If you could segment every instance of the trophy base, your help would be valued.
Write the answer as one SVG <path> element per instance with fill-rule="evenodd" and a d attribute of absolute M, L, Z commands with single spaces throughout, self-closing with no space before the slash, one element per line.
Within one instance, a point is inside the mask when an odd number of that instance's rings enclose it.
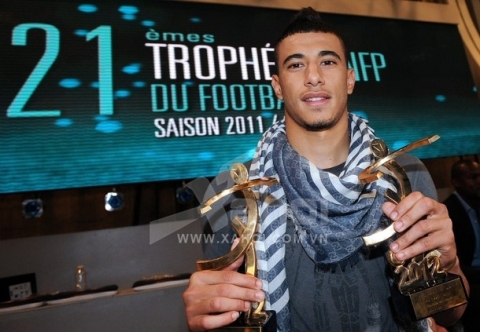
<path fill-rule="evenodd" d="M 467 303 L 468 301 L 463 282 L 460 276 L 452 274 L 447 274 L 446 278 L 442 282 L 410 294 L 404 295 L 397 290 L 397 294 L 393 297 L 395 305 L 402 313 L 406 313 L 409 317 L 418 320 L 432 316 L 441 312 Z"/>
<path fill-rule="evenodd" d="M 267 318 L 263 322 L 256 324 L 251 324 L 247 325 L 242 314 L 236 321 L 231 324 L 227 326 L 211 330 L 213 332 L 277 332 L 276 316 L 276 312 L 272 310 L 265 311 Z"/>

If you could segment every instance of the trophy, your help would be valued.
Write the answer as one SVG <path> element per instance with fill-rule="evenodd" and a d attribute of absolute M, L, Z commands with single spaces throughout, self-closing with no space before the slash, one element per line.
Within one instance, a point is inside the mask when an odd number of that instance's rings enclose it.
<path fill-rule="evenodd" d="M 197 270 L 218 270 L 231 264 L 243 255 L 244 257 L 245 273 L 253 276 L 257 276 L 257 265 L 254 236 L 256 234 L 258 225 L 258 207 L 253 187 L 264 185 L 270 186 L 278 182 L 276 178 L 262 178 L 249 181 L 247 168 L 242 164 L 234 164 L 230 170 L 230 175 L 236 184 L 232 187 L 222 191 L 209 199 L 202 204 L 199 211 L 202 215 L 210 211 L 213 204 L 223 198 L 229 195 L 239 191 L 243 194 L 246 202 L 247 216 L 245 224 L 237 215 L 233 218 L 231 225 L 237 234 L 240 240 L 238 244 L 227 254 L 218 258 L 209 260 L 197 260 Z M 277 331 L 275 311 L 264 309 L 264 301 L 252 303 L 251 309 L 244 313 L 233 323 L 222 328 L 215 329 L 214 331 L 247 332 L 270 332 Z"/>
<path fill-rule="evenodd" d="M 391 266 L 395 277 L 395 286 L 392 293 L 393 303 L 402 314 L 414 319 L 419 320 L 467 303 L 467 297 L 461 277 L 447 272 L 440 268 L 440 252 L 434 250 L 428 253 L 421 254 L 406 261 L 398 261 L 390 250 L 387 254 L 387 260 Z M 405 171 L 394 159 L 401 154 L 434 142 L 439 139 L 438 134 L 412 143 L 390 154 L 386 145 L 382 140 L 376 139 L 371 142 L 371 147 L 375 160 L 373 164 L 360 173 L 359 178 L 363 183 L 370 183 L 384 176 L 387 172 L 397 180 L 397 193 L 390 189 L 385 192 L 385 199 L 397 204 L 405 197 L 412 192 L 411 186 Z M 373 234 L 363 237 L 364 243 L 369 247 L 389 239 L 396 234 L 392 222 L 388 227 Z"/>

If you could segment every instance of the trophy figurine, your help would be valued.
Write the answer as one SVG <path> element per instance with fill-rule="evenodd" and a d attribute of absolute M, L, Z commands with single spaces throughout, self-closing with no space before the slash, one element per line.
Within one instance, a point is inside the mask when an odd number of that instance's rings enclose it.
<path fill-rule="evenodd" d="M 230 170 L 230 175 L 236 184 L 232 187 L 217 194 L 203 203 L 200 208 L 200 212 L 202 215 L 211 210 L 211 206 L 216 202 L 224 197 L 240 190 L 246 200 L 247 217 L 244 223 L 237 215 L 233 218 L 231 225 L 237 234 L 240 240 L 238 244 L 227 254 L 218 258 L 209 260 L 197 260 L 197 270 L 218 270 L 231 264 L 243 255 L 244 257 L 245 273 L 253 276 L 257 276 L 257 265 L 254 236 L 257 231 L 259 215 L 258 214 L 258 207 L 255 195 L 252 188 L 257 186 L 264 185 L 268 186 L 277 183 L 277 179 L 273 178 L 262 178 L 248 181 L 248 172 L 245 166 L 237 163 L 232 166 Z M 253 303 L 250 310 L 244 313 L 233 323 L 222 328 L 215 329 L 214 331 L 247 332 L 270 332 L 277 331 L 275 311 L 264 310 L 264 301 Z"/>
<path fill-rule="evenodd" d="M 434 315 L 438 313 L 467 303 L 467 297 L 461 277 L 447 272 L 440 268 L 440 252 L 434 250 L 428 253 L 419 255 L 407 261 L 398 261 L 390 250 L 387 254 L 387 260 L 391 266 L 395 277 L 396 286 L 392 295 L 393 301 L 400 313 L 418 320 Z M 369 183 L 381 178 L 387 172 L 397 180 L 397 193 L 390 189 L 385 192 L 385 199 L 397 204 L 405 197 L 412 192 L 411 186 L 405 171 L 394 159 L 401 154 L 434 142 L 438 139 L 438 134 L 415 142 L 390 154 L 384 142 L 376 138 L 371 143 L 371 148 L 376 161 L 359 175 L 359 179 L 364 183 Z M 392 222 L 388 227 L 373 234 L 363 237 L 364 243 L 368 246 L 374 245 L 393 237 L 396 233 Z"/>

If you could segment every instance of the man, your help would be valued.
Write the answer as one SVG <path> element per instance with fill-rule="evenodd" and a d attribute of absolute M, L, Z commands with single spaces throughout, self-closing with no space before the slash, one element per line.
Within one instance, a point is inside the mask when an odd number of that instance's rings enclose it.
<path fill-rule="evenodd" d="M 435 192 L 431 179 L 420 162 L 409 155 L 398 159 L 407 170 L 414 190 L 423 190 L 426 194 L 415 191 L 396 205 L 384 201 L 384 194 L 391 184 L 383 178 L 366 186 L 358 181 L 358 174 L 373 162 L 370 144 L 375 135 L 364 121 L 348 112 L 347 97 L 354 91 L 355 72 L 347 67 L 347 51 L 339 34 L 322 22 L 318 13 L 310 8 L 300 11 L 286 29 L 276 46 L 276 61 L 279 73 L 271 78 L 276 97 L 285 100 L 285 118 L 267 131 L 260 141 L 250 168 L 250 178 L 277 177 L 280 184 L 259 189 L 260 235 L 256 244 L 259 266 L 258 278 L 235 272 L 242 263 L 238 261 L 221 271 L 203 271 L 194 273 L 184 296 L 188 324 L 191 331 L 205 331 L 230 324 L 254 302 L 266 299 L 267 309 L 276 310 L 278 331 L 401 331 L 400 323 L 389 303 L 390 285 L 386 273 L 385 253 L 390 248 L 400 261 L 436 249 L 441 252 L 441 267 L 463 277 L 456 256 L 456 249 L 450 220 L 444 206 L 425 195 L 434 196 Z M 387 248 L 382 246 L 370 251 L 365 250 L 361 236 L 374 232 L 380 225 L 383 213 L 394 222 L 395 231 L 404 233 Z M 453 324 L 465 310 L 462 306 L 438 315 L 435 319 L 442 325 Z M 428 331 L 427 321 L 407 323 L 420 331 Z M 213 255 L 218 252 L 213 245 L 206 250 Z"/>
<path fill-rule="evenodd" d="M 448 210 L 453 223 L 453 231 L 458 241 L 457 246 L 460 263 L 463 265 L 480 269 L 480 177 L 480 164 L 473 160 L 459 160 L 452 165 L 451 172 L 451 184 L 455 190 L 444 202 Z"/>
<path fill-rule="evenodd" d="M 466 276 L 471 286 L 471 292 L 468 306 L 464 316 L 462 318 L 462 323 L 466 332 L 474 331 L 478 330 L 478 314 L 480 311 L 480 165 L 476 160 L 458 160 L 452 165 L 451 172 L 451 184 L 455 190 L 444 202 L 447 208 L 453 224 L 453 230 L 457 245 L 459 261 Z"/>

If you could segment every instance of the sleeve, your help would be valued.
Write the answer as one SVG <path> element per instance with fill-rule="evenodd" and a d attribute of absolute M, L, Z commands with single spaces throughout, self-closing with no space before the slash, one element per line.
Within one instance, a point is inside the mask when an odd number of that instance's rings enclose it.
<path fill-rule="evenodd" d="M 405 154 L 400 156 L 396 159 L 399 164 L 404 168 L 407 174 L 411 184 L 413 191 L 420 191 L 424 195 L 433 199 L 438 200 L 438 196 L 435 185 L 431 176 L 424 164 L 416 157 L 409 154 Z"/>

